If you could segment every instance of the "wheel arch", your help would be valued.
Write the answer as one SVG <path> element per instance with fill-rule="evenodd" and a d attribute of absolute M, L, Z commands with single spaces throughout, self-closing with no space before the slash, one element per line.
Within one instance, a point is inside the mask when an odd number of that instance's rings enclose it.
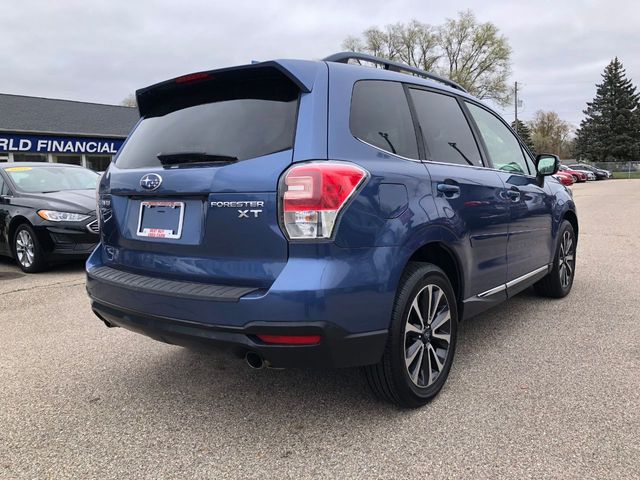
<path fill-rule="evenodd" d="M 574 230 L 576 238 L 577 241 L 578 237 L 579 229 L 578 219 L 576 213 L 572 210 L 567 210 L 564 214 L 562 218 L 564 220 L 566 220 L 570 222 Z"/>
<path fill-rule="evenodd" d="M 8 243 L 10 252 L 12 257 L 15 257 L 15 253 L 14 249 L 13 240 L 15 233 L 19 226 L 25 223 L 29 225 L 33 228 L 33 225 L 26 216 L 18 215 L 11 219 L 8 230 L 8 234 L 7 243 Z"/>
<path fill-rule="evenodd" d="M 435 241 L 424 244 L 414 251 L 408 260 L 407 265 L 411 262 L 423 262 L 435 265 L 444 271 L 452 285 L 456 298 L 459 314 L 459 318 L 463 318 L 461 314 L 463 305 L 462 302 L 464 294 L 464 279 L 462 267 L 460 260 L 452 249 L 443 242 L 439 241 Z"/>

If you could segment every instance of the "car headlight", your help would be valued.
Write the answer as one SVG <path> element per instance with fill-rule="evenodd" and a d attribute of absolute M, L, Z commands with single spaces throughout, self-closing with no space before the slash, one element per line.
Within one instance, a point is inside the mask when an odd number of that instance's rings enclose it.
<path fill-rule="evenodd" d="M 58 222 L 80 222 L 86 220 L 91 217 L 87 215 L 75 213 L 65 212 L 46 210 L 40 210 L 36 213 L 42 218 L 49 221 Z"/>

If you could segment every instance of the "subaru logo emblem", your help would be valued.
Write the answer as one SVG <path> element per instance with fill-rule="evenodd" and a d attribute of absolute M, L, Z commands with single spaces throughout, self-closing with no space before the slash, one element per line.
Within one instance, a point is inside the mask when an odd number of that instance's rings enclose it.
<path fill-rule="evenodd" d="M 147 190 L 155 190 L 160 186 L 162 182 L 162 177 L 159 175 L 154 173 L 150 173 L 143 176 L 140 181 L 140 186 Z"/>

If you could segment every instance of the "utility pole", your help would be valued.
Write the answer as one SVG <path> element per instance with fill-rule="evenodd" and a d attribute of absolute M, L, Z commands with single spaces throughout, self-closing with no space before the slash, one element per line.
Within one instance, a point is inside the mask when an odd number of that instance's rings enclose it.
<path fill-rule="evenodd" d="M 514 106 L 515 112 L 515 132 L 518 133 L 518 83 L 519 82 L 515 81 L 515 88 L 514 86 L 515 98 Z"/>

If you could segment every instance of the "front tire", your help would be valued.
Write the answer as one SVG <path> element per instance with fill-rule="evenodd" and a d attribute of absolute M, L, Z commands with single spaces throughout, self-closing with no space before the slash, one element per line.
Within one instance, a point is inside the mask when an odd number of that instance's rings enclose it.
<path fill-rule="evenodd" d="M 388 341 L 381 361 L 375 365 L 364 367 L 364 371 L 367 382 L 377 396 L 405 408 L 416 408 L 424 405 L 434 398 L 441 390 L 448 376 L 454 357 L 457 335 L 458 312 L 455 295 L 450 282 L 445 273 L 434 265 L 426 263 L 410 263 L 402 276 L 393 309 Z"/>
<path fill-rule="evenodd" d="M 34 273 L 42 271 L 46 268 L 46 264 L 41 246 L 36 234 L 32 227 L 25 223 L 18 226 L 13 237 L 13 247 L 14 257 L 18 266 L 26 273 Z"/>
<path fill-rule="evenodd" d="M 552 269 L 548 274 L 534 285 L 537 294 L 541 296 L 553 298 L 562 298 L 569 294 L 572 287 L 575 275 L 577 239 L 573 227 L 569 221 L 564 220 L 560 226 L 559 235 L 559 241 L 557 246 Z"/>

